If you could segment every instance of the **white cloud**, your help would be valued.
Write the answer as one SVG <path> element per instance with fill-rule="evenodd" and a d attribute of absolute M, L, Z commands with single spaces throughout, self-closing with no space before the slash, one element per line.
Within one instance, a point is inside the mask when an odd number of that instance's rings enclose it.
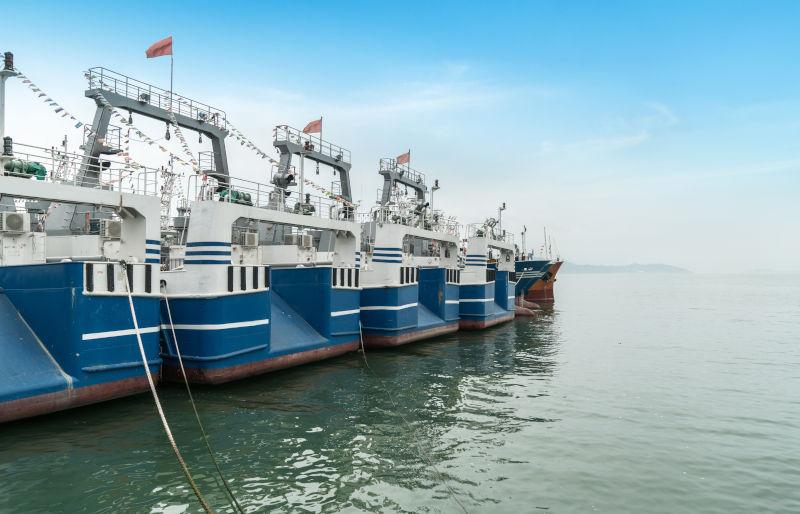
<path fill-rule="evenodd" d="M 677 124 L 679 122 L 679 118 L 664 104 L 657 102 L 646 102 L 645 105 L 656 111 L 656 115 L 647 117 L 645 119 L 657 125 L 670 126 Z"/>
<path fill-rule="evenodd" d="M 625 134 L 606 137 L 599 137 L 563 143 L 556 143 L 549 141 L 544 141 L 540 143 L 539 154 L 573 154 L 610 152 L 614 152 L 638 146 L 650 138 L 650 134 L 645 130 L 640 130 L 632 134 Z"/>

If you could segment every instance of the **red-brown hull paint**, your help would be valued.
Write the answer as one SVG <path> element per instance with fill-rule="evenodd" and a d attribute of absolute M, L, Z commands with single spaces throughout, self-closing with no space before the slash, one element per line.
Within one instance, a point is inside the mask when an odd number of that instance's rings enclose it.
<path fill-rule="evenodd" d="M 465 330 L 478 330 L 490 327 L 513 319 L 515 315 L 512 312 L 511 314 L 489 320 L 473 321 L 475 320 L 460 320 L 459 325 L 460 329 Z"/>
<path fill-rule="evenodd" d="M 458 331 L 459 327 L 459 323 L 452 323 L 452 324 L 403 334 L 394 336 L 384 336 L 368 334 L 363 334 L 363 340 L 366 347 L 392 347 L 426 339 L 435 337 L 441 335 Z"/>
<path fill-rule="evenodd" d="M 188 380 L 192 383 L 205 384 L 219 384 L 291 367 L 335 357 L 359 349 L 359 340 L 338 345 L 321 348 L 298 353 L 280 356 L 249 363 L 217 369 L 207 369 L 185 368 Z M 171 382 L 184 382 L 179 366 L 172 366 L 162 365 L 162 379 Z"/>
<path fill-rule="evenodd" d="M 146 375 L 112 382 L 54 392 L 7 402 L 0 405 L 0 423 L 55 412 L 62 410 L 88 405 L 144 392 L 149 389 Z M 154 382 L 158 380 L 158 373 L 151 373 Z"/>
<path fill-rule="evenodd" d="M 527 301 L 539 303 L 554 303 L 554 284 L 556 280 L 556 275 L 558 271 L 563 263 L 563 261 L 557 261 L 548 271 L 551 275 L 549 280 L 539 280 L 525 293 L 524 298 Z"/>

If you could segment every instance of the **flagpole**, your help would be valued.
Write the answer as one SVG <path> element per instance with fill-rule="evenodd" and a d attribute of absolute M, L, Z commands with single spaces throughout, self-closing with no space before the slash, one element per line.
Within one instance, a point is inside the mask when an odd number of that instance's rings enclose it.
<path fill-rule="evenodd" d="M 321 114 L 320 119 L 320 124 L 319 139 L 319 143 L 320 149 L 319 147 L 319 152 L 322 152 L 322 121 L 323 117 Z"/>
<path fill-rule="evenodd" d="M 174 66 L 173 55 L 171 52 L 170 56 L 171 60 L 170 71 L 170 102 L 169 107 L 171 111 L 172 109 L 173 86 L 173 74 Z"/>

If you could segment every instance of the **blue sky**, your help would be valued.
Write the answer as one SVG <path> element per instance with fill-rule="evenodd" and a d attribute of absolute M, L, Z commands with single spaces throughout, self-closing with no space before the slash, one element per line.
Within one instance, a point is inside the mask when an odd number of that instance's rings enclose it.
<path fill-rule="evenodd" d="M 69 4 L 40 2 L 6 4 L 1 46 L 16 53 L 17 66 L 49 94 L 83 119 L 91 120 L 93 104 L 84 98 L 83 69 L 101 66 L 167 86 L 169 59 L 144 60 L 144 48 L 169 34 L 175 38 L 175 89 L 183 94 L 223 108 L 238 126 L 265 149 L 270 147 L 272 125 L 287 123 L 298 127 L 321 114 L 325 117 L 325 137 L 353 150 L 355 196 L 371 205 L 378 187 L 377 160 L 412 149 L 412 165 L 442 182 L 435 203 L 469 223 L 493 214 L 498 203 L 506 201 L 505 227 L 516 233 L 526 224 L 535 238 L 546 224 L 565 259 L 583 263 L 666 262 L 699 271 L 736 272 L 759 268 L 798 270 L 800 206 L 800 73 L 798 65 L 800 2 L 575 2 L 233 3 L 173 2 L 164 7 L 153 4 Z M 20 86 L 9 86 L 7 132 L 49 147 L 71 130 Z M 259 180 L 266 173 L 260 161 L 237 149 L 230 156 L 234 174 Z"/>

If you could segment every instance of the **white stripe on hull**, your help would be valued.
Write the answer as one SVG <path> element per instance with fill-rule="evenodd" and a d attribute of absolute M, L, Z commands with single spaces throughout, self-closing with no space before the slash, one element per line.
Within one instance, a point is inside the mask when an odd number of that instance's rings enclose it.
<path fill-rule="evenodd" d="M 256 320 L 240 322 L 236 322 L 217 324 L 175 324 L 174 327 L 177 330 L 220 330 L 249 327 L 265 325 L 269 324 L 269 319 L 263 319 L 261 320 Z M 170 325 L 166 324 L 162 324 L 161 329 L 169 329 Z"/>
<path fill-rule="evenodd" d="M 360 311 L 371 310 L 401 310 L 417 306 L 418 304 L 417 302 L 399 306 L 371 306 L 361 307 Z"/>
<path fill-rule="evenodd" d="M 125 330 L 109 331 L 105 332 L 89 333 L 82 334 L 82 341 L 91 340 L 127 336 L 136 334 L 136 329 L 127 329 Z M 143 327 L 139 330 L 141 334 L 151 333 L 159 332 L 159 326 L 153 327 Z"/>
<path fill-rule="evenodd" d="M 336 317 L 348 315 L 356 314 L 360 313 L 360 309 L 353 309 L 355 310 L 340 311 L 336 311 L 331 313 L 331 317 Z"/>

